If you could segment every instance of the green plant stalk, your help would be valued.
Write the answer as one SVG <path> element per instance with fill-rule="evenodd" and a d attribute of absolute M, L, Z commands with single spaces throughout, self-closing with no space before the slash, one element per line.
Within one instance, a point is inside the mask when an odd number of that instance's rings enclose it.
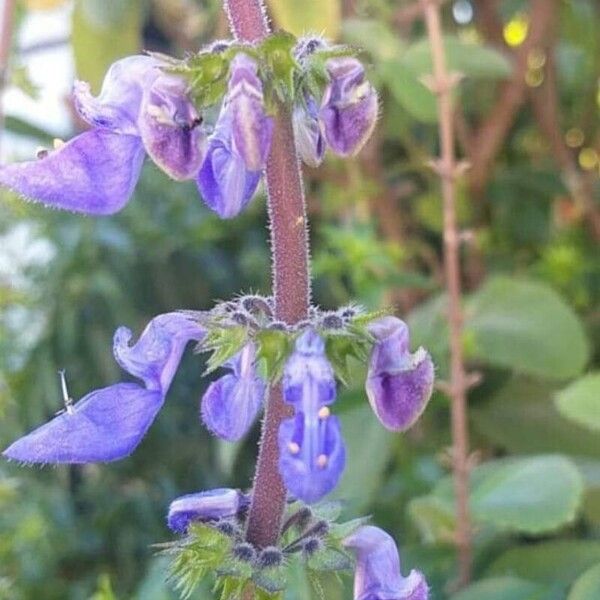
<path fill-rule="evenodd" d="M 290 325 L 308 317 L 310 296 L 309 255 L 305 201 L 299 161 L 296 152 L 291 116 L 288 108 L 279 103 L 274 120 L 274 128 L 270 154 L 266 166 L 266 175 L 271 241 L 273 289 L 276 317 Z M 286 490 L 279 472 L 278 430 L 282 420 L 291 415 L 291 408 L 284 403 L 280 385 L 275 385 L 270 390 L 264 418 L 246 535 L 248 541 L 259 547 L 275 544 L 279 536 L 286 503 Z M 259 0 L 224 0 L 224 6 L 234 35 L 239 41 L 258 42 L 270 33 L 264 7 Z"/>

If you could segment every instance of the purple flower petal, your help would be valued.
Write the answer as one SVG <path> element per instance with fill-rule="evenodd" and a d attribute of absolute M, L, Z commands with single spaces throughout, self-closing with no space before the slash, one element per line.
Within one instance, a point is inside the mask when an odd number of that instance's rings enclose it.
<path fill-rule="evenodd" d="M 7 458 L 27 463 L 77 463 L 108 462 L 128 456 L 138 445 L 156 416 L 163 403 L 163 396 L 158 390 L 147 390 L 136 384 L 130 383 L 122 383 L 91 392 L 72 407 L 70 411 L 63 412 L 49 422 L 13 443 L 3 454 Z"/>
<path fill-rule="evenodd" d="M 336 397 L 336 390 L 333 370 L 325 355 L 325 346 L 321 337 L 312 330 L 307 330 L 296 342 L 294 351 L 287 361 L 284 372 L 283 383 L 284 398 L 286 402 L 295 406 L 297 410 L 302 410 L 307 413 L 317 414 L 321 407 L 332 404 Z"/>
<path fill-rule="evenodd" d="M 255 352 L 253 344 L 248 344 L 238 355 L 231 365 L 235 373 L 226 375 L 210 384 L 203 397 L 201 405 L 202 418 L 208 429 L 216 435 L 226 440 L 233 441 L 241 439 L 248 431 L 255 419 L 264 399 L 266 390 L 265 382 L 256 375 L 254 362 Z"/>
<path fill-rule="evenodd" d="M 366 391 L 371 405 L 376 415 L 385 427 L 394 431 L 403 431 L 411 427 L 423 412 L 432 394 L 434 379 L 434 367 L 430 355 L 421 347 L 413 355 L 409 351 L 409 339 L 408 328 L 404 322 L 394 317 L 386 317 L 373 323 L 368 329 L 377 338 L 372 350 L 366 384 Z"/>
<path fill-rule="evenodd" d="M 204 337 L 205 331 L 199 324 L 185 314 L 177 311 L 160 315 L 152 319 L 133 346 L 128 346 L 133 334 L 125 327 L 120 327 L 115 333 L 113 351 L 117 362 L 129 373 L 143 380 L 147 388 L 151 390 L 159 390 L 162 394 L 166 395 L 180 361 L 186 345 L 191 340 L 199 341 Z"/>
<path fill-rule="evenodd" d="M 279 469 L 287 489 L 292 495 L 306 503 L 313 503 L 318 501 L 335 487 L 345 466 L 345 448 L 338 419 L 334 416 L 297 412 L 294 418 L 284 420 L 280 427 L 278 440 L 280 452 Z"/>
<path fill-rule="evenodd" d="M 325 140 L 319 123 L 317 107 L 315 101 L 311 96 L 306 99 L 306 107 L 300 105 L 296 106 L 293 112 L 293 117 L 294 133 L 297 151 L 300 157 L 304 163 L 312 167 L 316 167 L 320 165 L 324 157 L 326 146 Z"/>
<path fill-rule="evenodd" d="M 200 127 L 202 121 L 198 112 L 187 96 L 185 82 L 172 76 L 160 75 L 145 92 L 138 122 L 139 130 L 147 152 L 155 163 L 164 171 L 176 180 L 192 179 L 196 176 L 201 165 L 203 157 L 204 135 Z"/>
<path fill-rule="evenodd" d="M 252 198 L 259 184 L 261 173 L 247 170 L 243 160 L 221 139 L 213 137 L 204 161 L 197 178 L 197 183 L 200 193 L 206 204 L 222 218 L 231 218 L 236 216 L 242 211 Z"/>
<path fill-rule="evenodd" d="M 167 520 L 168 528 L 177 533 L 186 533 L 190 524 L 195 521 L 208 521 L 234 517 L 249 505 L 249 497 L 238 490 L 223 488 L 203 492 L 185 495 L 174 500 L 170 505 Z"/>
<path fill-rule="evenodd" d="M 354 600 L 428 600 L 429 590 L 426 580 L 421 572 L 414 570 L 406 577 L 402 576 L 398 551 L 395 542 L 385 531 L 373 526 L 362 526 L 343 541 L 344 546 L 354 551 L 357 559 L 354 584 Z"/>
<path fill-rule="evenodd" d="M 0 184 L 25 197 L 52 207 L 96 215 L 111 214 L 120 210 L 129 200 L 139 177 L 144 157 L 144 150 L 140 139 L 134 136 L 111 133 L 107 130 L 98 129 L 85 132 L 38 160 L 8 165 L 0 168 Z"/>
<path fill-rule="evenodd" d="M 232 117 L 232 129 L 233 145 L 237 154 L 243 159 L 246 169 L 255 172 L 263 169 L 269 152 L 272 134 L 273 120 L 265 114 L 262 84 L 257 75 L 258 68 L 254 60 L 245 54 L 240 52 L 232 62 L 228 90 L 223 110 L 231 111 Z"/>
<path fill-rule="evenodd" d="M 105 76 L 101 92 L 98 97 L 92 96 L 89 84 L 77 80 L 74 85 L 73 96 L 75 107 L 81 117 L 93 127 L 106 128 L 118 133 L 133 135 L 139 135 L 137 122 L 145 89 L 149 88 L 157 77 L 161 76 L 160 64 L 156 59 L 142 55 L 126 57 L 113 63 Z"/>
<path fill-rule="evenodd" d="M 376 124 L 378 109 L 377 94 L 366 78 L 362 64 L 355 58 L 347 57 L 330 59 L 326 65 L 330 79 L 323 98 L 319 117 L 323 126 L 325 137 L 327 142 L 334 152 L 342 156 L 354 155 L 359 151 L 370 136 Z"/>

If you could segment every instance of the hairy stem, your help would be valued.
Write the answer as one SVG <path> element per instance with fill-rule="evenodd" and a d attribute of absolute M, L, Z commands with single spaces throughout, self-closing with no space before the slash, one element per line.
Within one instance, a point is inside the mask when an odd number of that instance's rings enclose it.
<path fill-rule="evenodd" d="M 441 156 L 436 168 L 441 178 L 443 201 L 444 245 L 444 261 L 446 285 L 448 293 L 449 307 L 448 317 L 450 334 L 451 376 L 449 391 L 451 398 L 451 412 L 453 447 L 452 456 L 457 518 L 456 542 L 459 554 L 459 582 L 462 586 L 469 581 L 471 574 L 472 552 L 472 535 L 468 502 L 469 491 L 468 437 L 466 395 L 468 385 L 464 365 L 462 345 L 462 327 L 460 256 L 460 240 L 456 217 L 456 191 L 455 187 L 457 172 L 454 144 L 454 121 L 451 96 L 453 80 L 447 69 L 440 19 L 439 6 L 436 0 L 420 0 L 423 9 L 432 52 L 433 68 L 433 86 L 438 98 Z"/>
<path fill-rule="evenodd" d="M 273 269 L 273 282 L 276 317 L 291 324 L 308 317 L 310 297 L 308 242 L 304 194 L 299 163 L 296 151 L 291 117 L 287 108 L 280 104 L 275 119 L 271 150 L 266 169 Z M 281 421 L 291 414 L 291 408 L 284 403 L 280 385 L 275 385 L 270 391 L 262 427 L 262 433 L 253 489 L 253 497 L 248 517 L 247 540 L 260 547 L 275 544 L 278 538 L 286 501 L 286 492 L 278 468 L 279 454 L 277 437 Z M 253 42 L 264 38 L 269 31 L 264 8 L 259 0 L 224 0 L 224 6 L 233 32 L 237 39 Z"/>

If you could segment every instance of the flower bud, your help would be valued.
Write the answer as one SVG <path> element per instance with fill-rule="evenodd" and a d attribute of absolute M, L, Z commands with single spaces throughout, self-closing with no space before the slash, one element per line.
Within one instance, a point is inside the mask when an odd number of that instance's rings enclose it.
<path fill-rule="evenodd" d="M 294 108 L 293 115 L 293 123 L 296 148 L 301 159 L 304 163 L 312 167 L 318 167 L 322 162 L 325 152 L 326 146 L 318 118 L 318 109 L 315 100 L 311 97 L 307 97 L 304 105 L 298 105 Z"/>
<path fill-rule="evenodd" d="M 377 95 L 373 87 L 366 78 L 363 65 L 357 59 L 349 57 L 330 59 L 326 65 L 330 80 L 323 98 L 319 115 L 327 143 L 336 154 L 343 156 L 354 155 L 359 151 L 370 136 L 375 126 L 378 112 L 378 104 Z"/>
<path fill-rule="evenodd" d="M 369 330 L 376 340 L 372 350 L 366 384 L 366 391 L 371 405 L 376 415 L 385 427 L 394 431 L 403 431 L 411 427 L 423 412 L 432 394 L 434 378 L 434 367 L 429 353 L 422 348 L 411 354 L 409 350 L 409 335 L 408 328 L 404 322 L 394 317 L 388 316 L 374 322 L 369 326 Z"/>
<path fill-rule="evenodd" d="M 204 522 L 235 517 L 246 508 L 249 502 L 249 498 L 238 490 L 223 488 L 185 495 L 174 500 L 169 507 L 167 522 L 169 528 L 176 533 L 186 533 L 190 524 L 195 521 Z"/>

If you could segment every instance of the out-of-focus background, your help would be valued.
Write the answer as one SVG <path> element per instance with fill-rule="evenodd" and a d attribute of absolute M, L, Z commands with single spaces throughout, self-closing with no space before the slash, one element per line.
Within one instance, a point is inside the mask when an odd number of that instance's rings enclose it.
<path fill-rule="evenodd" d="M 448 480 L 449 412 L 447 397 L 437 392 L 420 423 L 404 436 L 383 432 L 367 406 L 360 373 L 336 404 L 349 448 L 348 467 L 336 497 L 344 498 L 347 516 L 369 513 L 399 541 L 405 572 L 416 564 L 428 574 L 434 600 L 600 599 L 600 133 L 600 5 L 594 0 L 454 0 L 442 5 L 450 68 L 465 75 L 455 99 L 459 153 L 472 164 L 459 184 L 459 215 L 464 234 L 465 348 L 470 368 L 482 376 L 469 395 L 474 472 L 471 505 L 475 522 L 475 587 L 452 597 L 454 570 L 452 490 Z M 258 197 L 242 217 L 224 223 L 204 207 L 193 184 L 176 184 L 148 163 L 132 202 L 117 216 L 93 219 L 45 209 L 0 191 L 0 447 L 53 416 L 62 406 L 57 370 L 65 368 L 73 398 L 123 377 L 111 356 L 112 334 L 123 323 L 138 332 L 153 315 L 179 308 L 205 309 L 240 290 L 268 292 L 270 272 L 263 196 Z M 431 66 L 421 15 L 413 2 L 386 0 L 270 0 L 267 5 L 276 24 L 297 34 L 310 30 L 364 48 L 370 76 L 381 92 L 381 116 L 375 136 L 357 158 L 343 162 L 329 156 L 321 169 L 305 171 L 310 214 L 315 300 L 326 308 L 355 300 L 370 308 L 393 305 L 412 326 L 414 345 L 425 344 L 435 356 L 439 380 L 448 373 L 441 250 L 441 203 L 437 181 L 426 163 L 437 151 L 435 100 L 420 80 Z M 205 387 L 202 359 L 189 352 L 154 427 L 132 458 L 108 465 L 35 469 L 0 463 L 0 598 L 13 600 L 168 599 L 177 597 L 165 580 L 166 565 L 150 545 L 171 539 L 163 515 L 176 495 L 219 486 L 248 486 L 255 456 L 257 432 L 237 446 L 216 441 L 198 422 L 198 402 Z M 75 77 L 90 81 L 96 91 L 111 61 L 148 48 L 181 56 L 229 33 L 217 0 L 23 0 L 17 3 L 2 105 L 1 162 L 31 159 L 37 148 L 74 135 L 82 125 L 74 117 L 68 94 Z M 318 598 L 299 571 L 287 600 Z M 349 599 L 349 577 L 345 589 L 335 585 L 325 591 L 328 600 Z"/>

